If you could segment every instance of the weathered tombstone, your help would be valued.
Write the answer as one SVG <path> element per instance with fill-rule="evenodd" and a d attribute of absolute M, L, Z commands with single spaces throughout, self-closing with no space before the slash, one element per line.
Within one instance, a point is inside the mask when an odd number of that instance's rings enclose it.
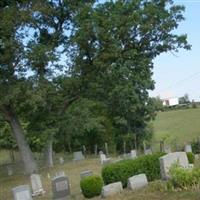
<path fill-rule="evenodd" d="M 150 149 L 145 149 L 144 154 L 147 155 L 152 154 L 152 150 Z"/>
<path fill-rule="evenodd" d="M 47 173 L 47 178 L 50 179 L 51 177 L 49 173 Z"/>
<path fill-rule="evenodd" d="M 59 158 L 59 162 L 62 166 L 64 164 L 64 160 L 63 157 L 61 157 Z"/>
<path fill-rule="evenodd" d="M 30 191 L 30 187 L 27 185 L 22 185 L 17 187 L 16 187 L 12 189 L 12 193 L 13 193 L 14 200 L 32 200 L 31 192 Z"/>
<path fill-rule="evenodd" d="M 86 148 L 84 144 L 83 147 L 83 153 L 86 157 Z"/>
<path fill-rule="evenodd" d="M 171 153 L 171 148 L 169 146 L 165 146 L 167 147 L 164 147 L 164 153 Z"/>
<path fill-rule="evenodd" d="M 68 178 L 65 176 L 57 176 L 59 177 L 55 177 L 52 181 L 53 198 L 55 200 L 67 199 L 67 197 L 69 197 L 71 193 L 70 192 L 70 186 Z"/>
<path fill-rule="evenodd" d="M 74 161 L 77 161 L 85 159 L 85 157 L 83 155 L 82 151 L 78 151 L 73 153 Z"/>
<path fill-rule="evenodd" d="M 116 182 L 108 185 L 103 186 L 101 196 L 102 194 L 103 199 L 104 198 L 114 195 L 123 191 L 122 183 L 120 182 Z"/>
<path fill-rule="evenodd" d="M 7 166 L 7 170 L 8 176 L 12 176 L 13 174 L 13 170 L 12 166 Z"/>
<path fill-rule="evenodd" d="M 93 172 L 90 170 L 86 170 L 88 171 L 82 171 L 80 175 L 81 179 L 85 178 L 86 177 L 93 175 Z"/>
<path fill-rule="evenodd" d="M 137 158 L 137 151 L 135 150 L 131 150 L 130 155 L 131 160 L 132 159 Z"/>
<path fill-rule="evenodd" d="M 139 189 L 148 185 L 148 183 L 147 178 L 145 174 L 138 174 L 140 175 L 136 175 L 134 176 L 129 178 L 128 181 L 128 188 L 132 190 L 134 190 Z"/>
<path fill-rule="evenodd" d="M 65 172 L 64 171 L 60 171 L 55 173 L 55 177 L 61 176 L 65 176 Z"/>
<path fill-rule="evenodd" d="M 103 151 L 99 151 L 99 155 L 104 154 Z"/>
<path fill-rule="evenodd" d="M 192 148 L 191 145 L 185 145 L 184 151 L 187 152 L 192 152 Z"/>
<path fill-rule="evenodd" d="M 167 179 L 171 178 L 169 176 L 169 171 L 172 165 L 177 163 L 180 166 L 184 168 L 190 168 L 191 166 L 189 164 L 188 159 L 186 153 L 187 152 L 173 152 L 175 153 L 170 153 L 166 155 L 159 158 L 160 163 L 160 167 L 162 179 Z"/>
<path fill-rule="evenodd" d="M 102 164 L 108 164 L 109 163 L 111 159 L 106 157 L 106 155 L 104 154 L 100 154 L 101 165 Z"/>
<path fill-rule="evenodd" d="M 33 174 L 30 176 L 32 189 L 33 193 L 32 196 L 36 196 L 41 195 L 45 193 L 44 188 L 43 190 L 41 179 L 39 174 Z"/>

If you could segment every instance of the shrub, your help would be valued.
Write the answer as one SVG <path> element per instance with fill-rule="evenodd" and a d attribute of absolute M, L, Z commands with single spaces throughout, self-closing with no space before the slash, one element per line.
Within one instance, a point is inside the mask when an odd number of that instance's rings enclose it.
<path fill-rule="evenodd" d="M 185 190 L 198 187 L 200 184 L 200 169 L 195 169 L 195 168 L 191 170 L 192 169 L 186 169 L 182 168 L 175 166 L 177 167 L 172 167 L 170 171 L 170 181 L 172 184 L 174 188 L 184 189 Z"/>
<path fill-rule="evenodd" d="M 194 140 L 191 144 L 192 146 L 192 150 L 194 154 L 199 154 L 200 152 L 200 142 L 198 140 Z"/>
<path fill-rule="evenodd" d="M 142 156 L 136 159 L 132 160 L 125 160 L 105 166 L 102 170 L 102 176 L 105 184 L 113 183 L 114 182 L 121 181 L 124 187 L 128 186 L 127 185 L 127 179 L 132 176 L 142 173 L 145 173 L 149 181 L 152 181 L 160 178 L 160 169 L 159 158 L 165 154 L 163 153 L 157 153 L 155 154 Z"/>
<path fill-rule="evenodd" d="M 82 192 L 84 196 L 84 197 L 89 198 L 93 198 L 91 197 L 97 196 L 101 194 L 101 192 L 103 185 L 103 181 L 101 177 L 96 175 L 92 175 L 92 176 L 85 177 L 85 178 L 81 180 L 80 185 Z"/>
<path fill-rule="evenodd" d="M 195 159 L 195 157 L 193 153 L 191 152 L 187 152 L 187 157 L 190 164 L 193 164 Z"/>

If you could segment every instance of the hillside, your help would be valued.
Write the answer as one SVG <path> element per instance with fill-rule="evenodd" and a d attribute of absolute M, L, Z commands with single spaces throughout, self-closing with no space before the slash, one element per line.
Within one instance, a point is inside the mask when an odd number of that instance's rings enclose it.
<path fill-rule="evenodd" d="M 158 113 L 158 114 L 155 121 L 154 122 L 154 129 L 155 133 L 154 138 L 154 142 L 164 138 L 167 138 L 167 143 L 173 145 L 171 146 L 175 146 L 175 142 L 176 143 L 180 145 L 184 145 L 185 142 L 189 142 L 200 137 L 200 108 L 196 109 L 190 109 L 178 110 L 162 112 Z"/>

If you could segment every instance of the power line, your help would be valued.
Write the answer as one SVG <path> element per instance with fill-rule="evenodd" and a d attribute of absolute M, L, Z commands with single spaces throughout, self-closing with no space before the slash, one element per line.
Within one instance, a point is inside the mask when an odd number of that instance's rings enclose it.
<path fill-rule="evenodd" d="M 167 87 L 166 88 L 159 91 L 157 92 L 160 93 L 161 93 L 169 89 L 173 88 L 173 87 L 181 84 L 191 79 L 200 74 L 200 72 L 197 72 L 187 77 L 172 84 Z"/>

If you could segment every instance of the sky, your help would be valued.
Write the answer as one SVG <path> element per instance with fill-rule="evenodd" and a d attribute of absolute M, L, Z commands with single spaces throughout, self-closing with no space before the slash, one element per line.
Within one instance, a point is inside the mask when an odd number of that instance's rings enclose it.
<path fill-rule="evenodd" d="M 184 14 L 185 20 L 180 25 L 176 31 L 176 33 L 181 34 L 188 34 L 188 42 L 192 45 L 192 49 L 189 51 L 185 50 L 181 50 L 174 55 L 171 53 L 167 53 L 163 54 L 155 59 L 154 62 L 153 78 L 156 82 L 154 91 L 150 92 L 150 96 L 160 96 L 161 98 L 180 97 L 187 93 L 189 96 L 190 100 L 200 101 L 200 0 L 175 0 L 175 3 L 178 4 L 184 5 L 186 9 Z"/>

